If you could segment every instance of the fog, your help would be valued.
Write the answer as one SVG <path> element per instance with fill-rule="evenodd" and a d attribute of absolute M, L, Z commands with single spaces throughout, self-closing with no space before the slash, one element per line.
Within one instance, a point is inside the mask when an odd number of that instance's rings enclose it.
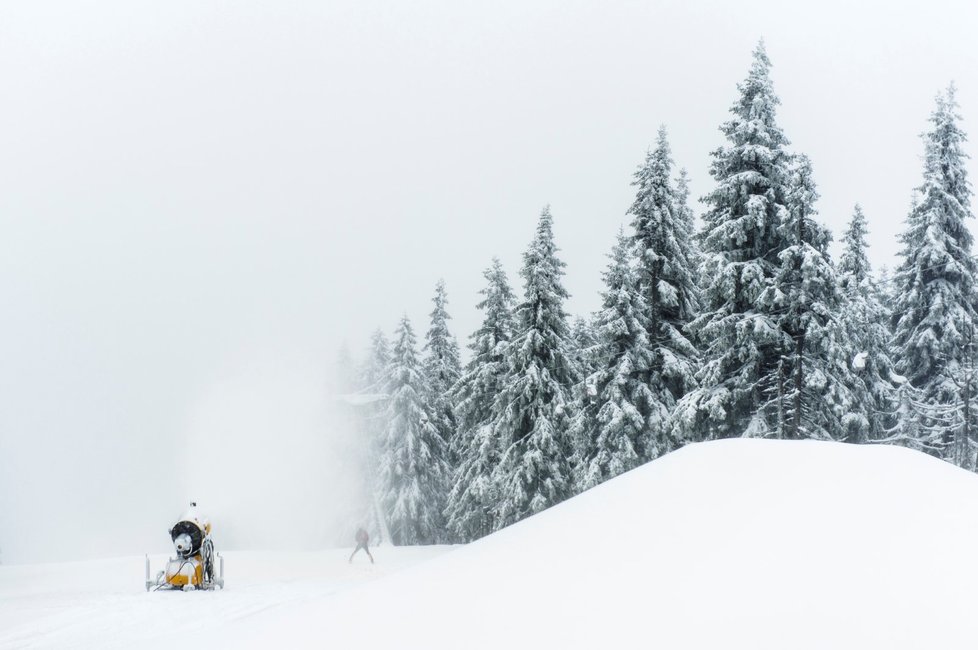
<path fill-rule="evenodd" d="M 345 542 L 360 512 L 359 439 L 335 401 L 332 363 L 341 344 L 362 356 L 371 330 L 392 327 L 405 312 L 423 334 L 435 282 L 445 278 L 459 341 L 477 326 L 481 272 L 498 254 L 516 284 L 519 261 L 542 206 L 551 204 L 574 314 L 595 309 L 605 258 L 632 198 L 631 177 L 661 123 L 667 124 L 677 165 L 689 168 L 694 197 L 709 191 L 709 158 L 758 38 L 767 42 L 783 127 L 796 150 L 810 154 L 821 193 L 820 215 L 839 237 L 858 200 L 870 221 L 873 263 L 892 265 L 912 190 L 920 181 L 920 140 L 937 91 L 956 79 L 965 128 L 973 133 L 978 113 L 976 9 L 972 3 L 596 2 L 242 2 L 102 0 L 98 2 L 11 0 L 0 5 L 0 435 L 0 562 L 15 563 L 133 554 L 167 548 L 166 530 L 191 498 L 209 512 L 223 548 L 316 548 Z"/>

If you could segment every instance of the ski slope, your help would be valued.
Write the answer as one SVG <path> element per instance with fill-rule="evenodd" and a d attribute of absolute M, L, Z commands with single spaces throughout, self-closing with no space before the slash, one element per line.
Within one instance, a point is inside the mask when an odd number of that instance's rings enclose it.
<path fill-rule="evenodd" d="M 231 628 L 241 620 L 264 611 L 293 607 L 305 601 L 320 599 L 362 585 L 441 554 L 451 547 L 395 548 L 386 545 L 372 550 L 378 563 L 373 566 L 361 551 L 350 565 L 347 560 L 352 549 L 333 549 L 315 553 L 289 552 L 283 553 L 225 552 L 227 588 L 224 592 L 144 592 L 144 560 L 142 556 L 72 563 L 0 566 L 0 650 L 54 648 L 87 650 L 153 647 L 157 641 L 193 637 L 215 629 Z M 155 569 L 161 569 L 166 557 L 151 556 Z"/>
<path fill-rule="evenodd" d="M 899 448 L 808 442 L 733 440 L 689 446 L 498 533 L 464 547 L 379 549 L 376 564 L 346 565 L 347 550 L 310 554 L 312 570 L 298 555 L 228 554 L 227 592 L 142 594 L 140 559 L 31 567 L 0 567 L 0 648 L 173 647 L 174 638 L 191 639 L 201 647 L 256 648 L 398 648 L 451 649 L 656 647 L 674 649 L 969 649 L 978 648 L 978 560 L 978 476 L 918 453 Z M 103 574 L 107 581 L 79 587 L 81 577 Z"/>

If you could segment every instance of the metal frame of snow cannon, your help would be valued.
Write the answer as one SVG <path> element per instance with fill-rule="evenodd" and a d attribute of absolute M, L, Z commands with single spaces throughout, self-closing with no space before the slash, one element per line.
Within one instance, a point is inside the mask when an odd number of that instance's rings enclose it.
<path fill-rule="evenodd" d="M 224 589 L 225 582 L 224 575 L 224 557 L 219 553 L 213 553 L 212 543 L 207 545 L 213 554 L 205 565 L 203 572 L 204 576 L 202 582 L 198 585 L 188 584 L 181 587 L 174 585 L 167 581 L 166 570 L 161 570 L 156 573 L 155 577 L 151 578 L 151 565 L 149 556 L 145 554 L 145 591 L 158 590 L 184 590 L 182 591 Z M 172 558 L 168 562 L 168 567 L 174 563 L 185 564 L 190 564 L 190 559 Z M 216 558 L 217 572 L 214 576 L 214 564 Z"/>
<path fill-rule="evenodd" d="M 150 578 L 151 572 L 149 556 L 145 555 L 145 590 L 212 590 L 216 588 L 224 589 L 224 557 L 214 551 L 213 542 L 210 537 L 210 525 L 206 521 L 202 524 L 196 520 L 182 519 L 169 532 L 175 548 L 176 556 L 168 560 L 166 569 L 158 572 L 154 580 Z"/>

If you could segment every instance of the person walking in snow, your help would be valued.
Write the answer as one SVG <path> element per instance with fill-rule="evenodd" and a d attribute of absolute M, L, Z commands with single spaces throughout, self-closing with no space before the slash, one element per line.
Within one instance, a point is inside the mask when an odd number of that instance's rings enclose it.
<path fill-rule="evenodd" d="M 369 539 L 369 535 L 365 528 L 361 526 L 357 531 L 355 537 L 357 544 L 355 549 L 351 555 L 349 561 L 351 564 L 353 558 L 360 549 L 364 550 L 370 559 L 371 563 L 374 564 L 374 559 L 368 548 Z"/>

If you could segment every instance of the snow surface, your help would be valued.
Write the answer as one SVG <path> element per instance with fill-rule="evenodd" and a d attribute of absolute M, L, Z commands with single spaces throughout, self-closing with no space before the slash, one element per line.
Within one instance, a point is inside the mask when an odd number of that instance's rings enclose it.
<path fill-rule="evenodd" d="M 142 558 L 62 565 L 0 567 L 0 648 L 173 647 L 174 633 L 189 632 L 199 647 L 258 648 L 563 648 L 654 647 L 674 649 L 973 649 L 978 647 L 978 564 L 972 556 L 978 545 L 978 477 L 925 455 L 897 447 L 851 446 L 836 443 L 735 440 L 691 445 L 478 542 L 444 554 L 444 548 L 378 548 L 377 565 L 345 563 L 349 550 L 300 555 L 227 554 L 228 591 L 221 593 L 141 593 Z"/>
<path fill-rule="evenodd" d="M 972 557 L 978 544 L 978 477 L 938 460 L 903 448 L 739 439 L 689 446 L 482 540 L 337 597 L 251 617 L 209 639 L 235 648 L 306 647 L 462 649 L 653 647 L 675 649 L 949 649 L 978 647 L 978 563 Z"/>
<path fill-rule="evenodd" d="M 387 545 L 371 549 L 378 563 L 372 566 L 362 550 L 351 564 L 347 563 L 352 548 L 309 553 L 225 552 L 226 592 L 144 592 L 144 561 L 143 556 L 56 564 L 0 566 L 0 649 L 56 648 L 103 649 L 152 647 L 157 640 L 195 636 L 215 628 L 233 627 L 242 618 L 280 607 L 292 607 L 304 601 L 321 598 L 363 584 L 445 552 L 449 547 L 393 548 Z M 166 555 L 152 555 L 153 572 L 164 568 Z M 218 643 L 215 648 L 231 647 Z"/>

